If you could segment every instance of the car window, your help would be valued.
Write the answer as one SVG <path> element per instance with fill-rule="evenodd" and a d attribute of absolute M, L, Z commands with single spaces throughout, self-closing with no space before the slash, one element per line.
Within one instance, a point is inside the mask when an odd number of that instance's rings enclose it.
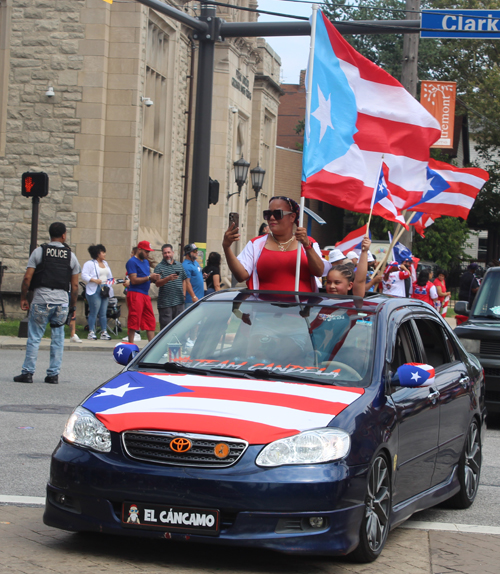
<path fill-rule="evenodd" d="M 374 352 L 375 313 L 371 312 L 361 312 L 353 303 L 340 306 L 285 304 L 257 301 L 206 301 L 194 308 L 173 325 L 141 360 L 141 367 L 148 363 L 159 365 L 171 362 L 181 363 L 185 366 L 207 369 L 223 369 L 241 372 L 251 372 L 255 370 L 266 370 L 270 373 L 306 375 L 325 382 L 349 381 L 364 386 L 369 382 Z"/>
<path fill-rule="evenodd" d="M 500 273 L 496 272 L 490 272 L 485 277 L 472 307 L 471 314 L 476 317 L 482 317 L 500 320 Z"/>
<path fill-rule="evenodd" d="M 442 327 L 436 322 L 431 320 L 416 318 L 414 321 L 422 342 L 423 349 L 425 354 L 424 361 L 435 368 L 438 368 L 455 360 L 450 355 L 447 338 Z"/>
<path fill-rule="evenodd" d="M 396 337 L 392 363 L 390 365 L 390 369 L 393 374 L 396 373 L 399 367 L 406 363 L 418 362 L 417 355 L 416 346 L 413 335 L 412 337 L 411 325 L 409 320 L 401 325 L 398 329 Z"/>

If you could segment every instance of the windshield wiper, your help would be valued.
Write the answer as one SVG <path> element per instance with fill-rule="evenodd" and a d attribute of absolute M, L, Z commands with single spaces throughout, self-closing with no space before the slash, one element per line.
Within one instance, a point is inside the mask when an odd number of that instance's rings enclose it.
<path fill-rule="evenodd" d="M 184 364 L 177 362 L 155 363 L 145 363 L 143 362 L 138 364 L 138 367 L 145 368 L 152 368 L 161 369 L 171 373 L 188 373 L 209 376 L 214 373 L 226 376 L 235 376 L 243 377 L 243 373 L 234 370 L 220 369 L 213 369 L 207 368 L 207 369 L 196 367 L 190 367 Z"/>
<path fill-rule="evenodd" d="M 287 380 L 305 382 L 307 383 L 331 385 L 335 382 L 335 379 L 327 380 L 326 378 L 322 380 L 293 373 L 281 373 L 273 371 L 272 372 L 266 369 L 254 369 L 256 370 L 240 372 L 240 374 L 244 374 L 248 378 L 270 380 Z"/>

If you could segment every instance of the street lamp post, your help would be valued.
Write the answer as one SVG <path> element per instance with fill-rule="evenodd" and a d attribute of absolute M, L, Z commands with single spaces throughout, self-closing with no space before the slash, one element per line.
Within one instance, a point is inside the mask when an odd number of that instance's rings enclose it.
<path fill-rule="evenodd" d="M 233 163 L 235 174 L 235 182 L 238 188 L 238 191 L 227 195 L 227 199 L 236 194 L 241 195 L 241 190 L 247 179 L 248 171 L 250 164 L 242 157 Z"/>
<path fill-rule="evenodd" d="M 255 193 L 255 196 L 250 198 L 246 198 L 245 203 L 246 204 L 253 199 L 257 199 L 258 195 L 261 190 L 263 186 L 264 177 L 266 172 L 263 168 L 261 168 L 259 164 L 250 171 L 252 183 L 252 187 Z"/>

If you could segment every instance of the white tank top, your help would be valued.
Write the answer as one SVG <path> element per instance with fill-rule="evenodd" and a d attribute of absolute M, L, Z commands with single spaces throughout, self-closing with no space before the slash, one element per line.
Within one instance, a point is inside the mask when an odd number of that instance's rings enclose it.
<path fill-rule="evenodd" d="M 98 264 L 97 267 L 99 275 L 99 279 L 104 283 L 107 281 L 108 277 L 108 272 L 107 267 L 101 268 Z"/>

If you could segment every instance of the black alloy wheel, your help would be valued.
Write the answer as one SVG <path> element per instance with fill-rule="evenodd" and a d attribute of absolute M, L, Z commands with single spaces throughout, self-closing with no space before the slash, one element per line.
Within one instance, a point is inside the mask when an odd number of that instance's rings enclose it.
<path fill-rule="evenodd" d="M 470 425 L 465 442 L 463 451 L 458 464 L 458 477 L 460 484 L 460 491 L 449 500 L 447 506 L 459 509 L 465 509 L 470 507 L 473 503 L 476 497 L 479 485 L 482 460 L 482 453 L 480 433 L 477 422 L 474 418 Z"/>
<path fill-rule="evenodd" d="M 369 474 L 365 502 L 365 511 L 360 530 L 360 541 L 358 547 L 351 553 L 350 558 L 357 562 L 367 563 L 375 560 L 381 553 L 387 539 L 389 528 L 389 519 L 392 501 L 391 480 L 389 466 L 386 457 L 382 454 L 377 456 L 372 464 Z"/>

